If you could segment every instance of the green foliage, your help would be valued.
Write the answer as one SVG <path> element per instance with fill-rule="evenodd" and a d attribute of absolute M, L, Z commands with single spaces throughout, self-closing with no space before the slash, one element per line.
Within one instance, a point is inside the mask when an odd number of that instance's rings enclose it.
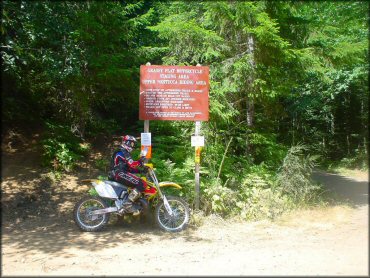
<path fill-rule="evenodd" d="M 349 158 L 343 158 L 339 163 L 339 167 L 343 167 L 351 169 L 355 169 L 357 168 L 365 170 L 368 169 L 368 159 L 364 155 L 361 155 L 357 156 Z"/>
<path fill-rule="evenodd" d="M 109 178 L 107 176 L 103 175 L 99 175 L 98 178 L 100 180 L 106 180 Z"/>
<path fill-rule="evenodd" d="M 207 188 L 204 189 L 202 196 L 202 201 L 204 210 L 208 213 L 213 212 L 211 213 L 216 213 L 223 216 L 228 216 L 235 212 L 237 197 L 238 192 L 227 187 L 221 185 L 213 180 L 213 183 L 209 181 Z"/>
<path fill-rule="evenodd" d="M 281 188 L 283 193 L 287 194 L 295 203 L 302 204 L 308 203 L 313 200 L 316 200 L 317 196 L 321 193 L 321 186 L 313 182 L 310 177 L 313 169 L 316 164 L 317 156 L 312 156 L 308 155 L 304 156 L 304 150 L 308 148 L 303 145 L 295 145 L 290 148 L 284 160 L 281 168 L 277 176 L 277 185 Z"/>
<path fill-rule="evenodd" d="M 329 168 L 334 168 L 357 169 L 363 170 L 365 171 L 369 169 L 369 166 L 368 161 L 369 161 L 368 157 L 364 151 L 362 150 L 356 150 L 355 155 L 354 155 L 350 157 L 345 157 L 343 158 L 339 161 L 332 162 Z"/>
<path fill-rule="evenodd" d="M 70 127 L 56 124 L 51 122 L 46 122 L 46 131 L 44 137 L 41 142 L 43 149 L 43 164 L 46 166 L 53 167 L 53 169 L 57 171 L 62 170 L 68 171 L 72 170 L 78 160 L 88 153 L 90 147 L 89 144 L 83 143 L 80 138 L 79 138 L 72 133 Z"/>
<path fill-rule="evenodd" d="M 139 133 L 142 129 L 142 122 L 138 121 L 139 67 L 147 62 L 154 64 L 194 65 L 199 63 L 210 67 L 210 121 L 202 123 L 202 131 L 207 141 L 202 153 L 201 167 L 203 203 L 206 211 L 225 215 L 239 215 L 247 219 L 274 217 L 293 203 L 311 202 L 319 195 L 319 189 L 308 179 L 313 166 L 311 158 L 319 154 L 322 166 L 328 162 L 349 167 L 368 167 L 368 6 L 367 2 L 237 1 L 93 1 L 82 2 L 36 1 L 4 1 L 2 3 L 1 43 L 3 123 L 5 127 L 47 123 L 42 143 L 44 163 L 60 174 L 62 170 L 71 170 L 89 149 L 84 140 L 103 134 Z M 150 125 L 153 147 L 153 160 L 160 180 L 172 180 L 183 186 L 180 194 L 194 202 L 194 151 L 189 142 L 194 130 L 193 122 L 152 121 Z M 95 166 L 103 171 L 108 162 L 97 160 Z M 306 147 L 292 147 L 301 141 Z"/>
<path fill-rule="evenodd" d="M 108 168 L 106 167 L 109 167 L 109 161 L 105 159 L 96 159 L 95 162 L 96 167 L 100 170 L 105 171 L 107 171 Z"/>
<path fill-rule="evenodd" d="M 93 119 L 87 123 L 86 130 L 87 128 L 86 133 L 85 132 L 86 137 L 93 137 L 101 133 L 106 133 L 113 134 L 120 131 L 120 126 L 117 121 L 116 119 Z"/>
<path fill-rule="evenodd" d="M 163 58 L 165 64 L 188 64 L 190 65 L 200 63 L 208 63 L 214 59 L 218 59 L 221 55 L 220 51 L 223 45 L 223 39 L 211 30 L 207 30 L 199 26 L 199 25 L 195 20 L 187 18 L 182 14 L 175 14 L 168 17 L 156 26 L 150 28 L 150 30 L 157 31 L 160 39 L 168 40 L 168 48 L 169 52 L 168 56 Z"/>
<path fill-rule="evenodd" d="M 99 196 L 99 195 L 94 187 L 91 187 L 88 192 L 90 194 L 88 195 L 95 196 Z"/>
<path fill-rule="evenodd" d="M 163 189 L 171 195 L 177 195 L 182 197 L 186 197 L 189 201 L 193 199 L 194 181 L 194 173 L 193 175 L 194 164 L 190 158 L 186 159 L 179 168 L 175 163 L 168 159 L 164 160 L 153 158 L 151 161 L 154 163 L 157 176 L 161 181 L 171 181 L 179 184 L 183 188 L 180 190 L 169 188 Z"/>
<path fill-rule="evenodd" d="M 278 167 L 285 156 L 287 151 L 285 146 L 281 144 L 277 143 L 275 134 L 271 134 L 252 133 L 249 138 L 250 142 L 254 149 L 254 155 L 255 163 L 259 164 L 260 163 L 264 162 L 268 165 L 272 166 L 274 168 Z"/>
<path fill-rule="evenodd" d="M 253 220 L 266 218 L 273 219 L 292 208 L 292 203 L 290 199 L 280 191 L 275 189 L 269 188 L 263 188 L 258 186 L 256 187 L 245 187 L 241 192 L 242 197 L 240 198 L 241 200 L 237 202 L 237 206 L 240 211 L 239 213 L 241 218 L 249 220 Z"/>
<path fill-rule="evenodd" d="M 222 185 L 217 181 L 211 182 L 208 187 L 204 189 L 202 201 L 206 213 L 215 213 L 224 216 L 238 216 L 243 219 L 252 220 L 256 220 L 264 218 L 269 218 L 273 219 L 292 207 L 292 200 L 286 195 L 276 186 L 275 174 L 263 166 L 256 166 L 251 168 L 249 172 L 242 177 L 242 181 L 232 188 L 230 188 L 230 183 L 226 183 Z"/>

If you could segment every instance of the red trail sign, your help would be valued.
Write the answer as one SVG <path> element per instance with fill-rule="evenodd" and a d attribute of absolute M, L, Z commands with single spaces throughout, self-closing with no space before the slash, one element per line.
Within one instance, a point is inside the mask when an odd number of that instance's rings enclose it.
<path fill-rule="evenodd" d="M 139 120 L 165 120 L 208 121 L 209 117 L 209 67 L 205 66 L 166 66 L 153 65 L 149 66 L 140 66 L 140 107 Z"/>

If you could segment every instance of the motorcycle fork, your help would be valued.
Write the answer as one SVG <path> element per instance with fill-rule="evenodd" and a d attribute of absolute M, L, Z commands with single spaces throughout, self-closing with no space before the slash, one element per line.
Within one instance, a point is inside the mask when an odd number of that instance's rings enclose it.
<path fill-rule="evenodd" d="M 163 202 L 166 210 L 171 217 L 173 214 L 173 212 L 169 204 L 167 199 L 163 193 L 162 192 L 159 185 L 158 180 L 153 170 L 152 169 L 149 173 L 151 178 L 154 183 L 158 193 L 159 197 Z"/>

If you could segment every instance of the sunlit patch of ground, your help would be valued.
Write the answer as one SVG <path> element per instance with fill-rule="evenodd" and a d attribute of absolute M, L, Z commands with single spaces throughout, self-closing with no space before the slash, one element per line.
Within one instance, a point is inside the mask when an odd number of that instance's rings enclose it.
<path fill-rule="evenodd" d="M 369 172 L 368 170 L 358 169 L 351 169 L 340 167 L 333 169 L 332 172 L 342 175 L 351 177 L 352 178 L 359 181 L 368 181 L 369 176 Z"/>

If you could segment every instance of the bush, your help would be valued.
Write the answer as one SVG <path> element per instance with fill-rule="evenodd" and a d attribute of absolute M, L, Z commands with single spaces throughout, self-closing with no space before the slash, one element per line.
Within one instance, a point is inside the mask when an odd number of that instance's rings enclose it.
<path fill-rule="evenodd" d="M 233 215 L 237 213 L 237 203 L 238 199 L 237 198 L 238 192 L 220 184 L 218 181 L 214 180 L 208 186 L 208 187 L 203 190 L 202 195 L 202 201 L 203 209 L 207 214 L 214 213 L 218 214 L 224 217 L 227 216 Z"/>
<path fill-rule="evenodd" d="M 246 175 L 241 185 L 239 197 L 239 201 L 237 203 L 240 213 L 241 218 L 251 220 L 255 220 L 265 218 L 273 219 L 288 209 L 291 205 L 288 197 L 283 195 L 281 191 L 275 185 L 275 181 L 273 175 L 263 171 L 262 173 L 251 173 Z"/>
<path fill-rule="evenodd" d="M 177 167 L 175 163 L 168 159 L 164 161 L 160 159 L 154 158 L 150 161 L 154 164 L 157 177 L 160 181 L 171 181 L 179 184 L 183 189 L 179 190 L 170 187 L 165 189 L 166 193 L 170 195 L 174 195 L 184 197 L 189 201 L 193 199 L 194 195 L 194 173 L 193 175 L 194 164 L 190 158 L 187 158 L 181 165 L 181 167 Z"/>
<path fill-rule="evenodd" d="M 250 135 L 249 142 L 252 146 L 253 150 L 253 158 L 255 163 L 258 164 L 264 162 L 272 167 L 278 167 L 283 159 L 287 152 L 286 147 L 278 143 L 277 142 L 276 135 L 272 134 L 252 133 Z"/>
<path fill-rule="evenodd" d="M 316 165 L 317 156 L 304 156 L 303 153 L 307 148 L 302 145 L 297 145 L 290 148 L 277 175 L 277 185 L 281 188 L 282 192 L 286 194 L 297 204 L 305 204 L 315 199 L 319 196 L 322 190 L 321 186 L 313 182 L 311 179 L 312 170 Z"/>
<path fill-rule="evenodd" d="M 95 160 L 95 165 L 99 170 L 107 172 L 108 170 L 108 169 L 110 162 L 109 160 L 102 158 L 98 159 Z"/>
<path fill-rule="evenodd" d="M 352 169 L 356 169 L 367 170 L 368 168 L 368 158 L 365 152 L 364 151 L 356 150 L 355 156 L 343 158 L 340 162 L 339 161 L 338 167 L 340 167 Z"/>
<path fill-rule="evenodd" d="M 207 188 L 203 190 L 202 197 L 202 203 L 204 211 L 208 214 L 215 213 L 224 217 L 231 216 L 237 216 L 243 219 L 254 220 L 265 218 L 269 218 L 273 219 L 292 206 L 291 205 L 289 198 L 282 193 L 276 185 L 274 173 L 269 171 L 263 164 L 250 167 L 248 171 L 242 178 L 241 182 L 236 186 L 237 181 L 236 179 L 231 182 L 227 182 L 223 185 L 220 184 L 220 180 L 212 180 Z"/>
<path fill-rule="evenodd" d="M 86 131 L 86 136 L 89 137 L 93 137 L 99 134 L 100 133 L 105 133 L 112 134 L 118 131 L 120 131 L 120 126 L 115 119 L 92 119 L 91 120 L 87 122 Z"/>
<path fill-rule="evenodd" d="M 41 142 L 43 150 L 43 165 L 51 167 L 56 171 L 68 171 L 72 170 L 78 160 L 80 159 L 85 155 L 86 155 L 90 147 L 89 144 L 84 143 L 80 138 L 76 137 L 68 126 L 60 125 L 50 122 L 46 122 L 46 131 L 44 135 L 44 138 Z"/>

